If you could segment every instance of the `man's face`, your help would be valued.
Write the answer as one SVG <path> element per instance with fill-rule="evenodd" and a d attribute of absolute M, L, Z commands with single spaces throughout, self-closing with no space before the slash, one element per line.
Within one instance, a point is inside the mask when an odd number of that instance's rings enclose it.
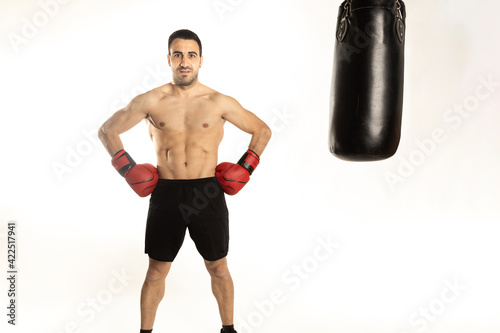
<path fill-rule="evenodd" d="M 201 67 L 203 59 L 199 53 L 199 47 L 196 41 L 192 40 L 186 40 L 177 38 L 171 43 L 170 52 L 168 56 L 168 63 L 172 70 L 174 83 L 181 86 L 189 86 L 197 80 L 199 68 Z"/>

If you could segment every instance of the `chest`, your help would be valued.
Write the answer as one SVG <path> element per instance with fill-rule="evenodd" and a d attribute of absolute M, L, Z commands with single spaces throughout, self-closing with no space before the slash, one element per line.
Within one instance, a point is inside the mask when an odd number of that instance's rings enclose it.
<path fill-rule="evenodd" d="M 156 129 L 164 131 L 186 131 L 190 132 L 205 131 L 220 127 L 223 121 L 220 111 L 216 104 L 208 99 L 198 98 L 193 100 L 177 99 L 167 99 L 160 101 L 150 113 L 149 117 L 149 121 Z"/>

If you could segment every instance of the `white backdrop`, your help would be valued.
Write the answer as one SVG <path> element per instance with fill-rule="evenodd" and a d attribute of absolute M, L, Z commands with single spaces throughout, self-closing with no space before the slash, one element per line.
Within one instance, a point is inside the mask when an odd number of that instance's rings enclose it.
<path fill-rule="evenodd" d="M 111 166 L 109 157 L 96 137 L 96 130 L 106 118 L 137 94 L 171 80 L 166 58 L 168 36 L 177 29 L 188 28 L 198 33 L 204 45 L 204 63 L 199 81 L 234 98 L 269 124 L 274 135 L 250 183 L 236 196 L 227 198 L 231 220 L 230 267 L 236 287 L 236 323 L 239 333 L 268 332 L 412 333 L 416 332 L 491 333 L 500 331 L 498 252 L 500 167 L 498 126 L 500 94 L 498 1 L 408 0 L 405 87 L 402 136 L 397 155 L 385 161 L 365 163 L 344 162 L 330 155 L 328 148 L 329 99 L 336 13 L 340 1 L 239 0 L 173 1 L 145 0 L 49 0 L 13 2 L 2 0 L 0 4 L 0 111 L 1 182 L 0 204 L 2 276 L 7 275 L 7 222 L 17 221 L 18 266 L 16 327 L 7 323 L 9 281 L 0 279 L 1 332 L 77 333 L 135 332 L 139 330 L 139 294 L 148 262 L 142 248 L 148 199 L 138 198 Z M 220 322 L 205 267 L 188 236 L 168 278 L 166 294 L 159 310 L 154 332 L 218 332 Z M 155 163 L 154 151 L 142 123 L 123 136 L 125 146 L 137 162 Z M 219 161 L 238 161 L 250 138 L 227 124 Z"/>

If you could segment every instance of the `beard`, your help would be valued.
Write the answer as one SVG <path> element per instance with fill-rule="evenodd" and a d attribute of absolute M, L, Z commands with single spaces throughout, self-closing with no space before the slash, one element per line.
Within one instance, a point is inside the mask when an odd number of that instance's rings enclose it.
<path fill-rule="evenodd" d="M 189 68 L 180 68 L 176 71 L 185 70 L 190 70 L 193 75 L 192 77 L 188 76 L 181 75 L 180 73 L 176 75 L 174 75 L 174 82 L 176 85 L 183 86 L 189 86 L 193 84 L 197 79 L 198 77 L 198 72 L 194 73 L 192 69 L 192 68 L 187 67 Z"/>

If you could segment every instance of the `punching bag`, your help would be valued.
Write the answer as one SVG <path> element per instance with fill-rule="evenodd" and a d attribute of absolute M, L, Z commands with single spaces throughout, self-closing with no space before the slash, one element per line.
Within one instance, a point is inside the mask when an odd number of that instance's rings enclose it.
<path fill-rule="evenodd" d="M 329 144 L 331 153 L 341 159 L 351 161 L 374 161 L 389 158 L 396 152 L 400 140 L 403 99 L 405 24 L 406 13 L 403 0 L 346 0 L 340 5 L 337 20 L 335 49 L 331 91 Z"/>

